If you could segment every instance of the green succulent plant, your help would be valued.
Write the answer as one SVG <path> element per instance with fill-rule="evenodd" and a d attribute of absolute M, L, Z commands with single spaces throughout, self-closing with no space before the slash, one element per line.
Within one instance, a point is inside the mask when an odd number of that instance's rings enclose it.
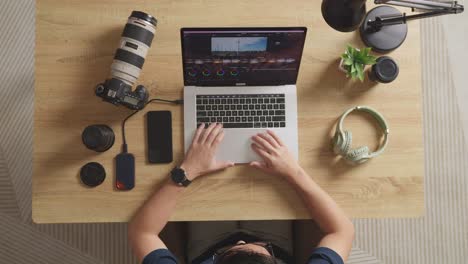
<path fill-rule="evenodd" d="M 347 77 L 351 77 L 353 80 L 358 79 L 362 81 L 364 80 L 364 69 L 366 65 L 372 65 L 376 63 L 377 57 L 369 54 L 371 48 L 364 48 L 360 50 L 348 45 L 345 52 L 340 56 L 343 60 L 343 66 L 347 72 Z"/>

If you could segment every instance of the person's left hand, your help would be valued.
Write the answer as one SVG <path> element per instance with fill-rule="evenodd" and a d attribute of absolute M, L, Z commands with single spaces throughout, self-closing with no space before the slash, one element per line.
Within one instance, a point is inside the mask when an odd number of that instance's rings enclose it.
<path fill-rule="evenodd" d="M 202 123 L 197 129 L 191 145 L 187 153 L 185 158 L 180 167 L 185 170 L 186 173 L 189 180 L 193 180 L 198 177 L 208 173 L 234 166 L 234 163 L 229 161 L 217 161 L 215 158 L 216 151 L 224 136 L 224 132 L 221 124 L 212 123 L 205 130 L 205 124 Z"/>

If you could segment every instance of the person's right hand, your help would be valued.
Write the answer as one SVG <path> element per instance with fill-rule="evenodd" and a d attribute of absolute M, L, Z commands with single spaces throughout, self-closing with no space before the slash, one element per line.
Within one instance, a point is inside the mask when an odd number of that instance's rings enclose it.
<path fill-rule="evenodd" d="M 295 177 L 301 169 L 301 168 L 297 161 L 287 147 L 277 135 L 272 130 L 269 130 L 265 133 L 258 134 L 252 137 L 253 142 L 252 148 L 264 161 L 254 161 L 250 163 L 251 166 L 272 174 L 278 174 L 289 179 Z"/>

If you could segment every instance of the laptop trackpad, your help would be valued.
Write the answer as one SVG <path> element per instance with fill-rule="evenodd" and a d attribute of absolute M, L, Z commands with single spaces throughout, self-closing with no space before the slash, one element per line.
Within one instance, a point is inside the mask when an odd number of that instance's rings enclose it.
<path fill-rule="evenodd" d="M 224 129 L 225 135 L 224 139 L 218 149 L 216 156 L 218 160 L 222 160 L 231 161 L 235 163 L 248 163 L 255 160 L 261 160 L 259 156 L 252 150 L 251 145 L 253 142 L 251 138 L 254 135 L 258 133 L 263 133 L 267 131 L 264 129 Z M 272 128 L 271 130 L 275 131 L 281 138 L 286 138 L 288 129 L 276 129 Z"/>

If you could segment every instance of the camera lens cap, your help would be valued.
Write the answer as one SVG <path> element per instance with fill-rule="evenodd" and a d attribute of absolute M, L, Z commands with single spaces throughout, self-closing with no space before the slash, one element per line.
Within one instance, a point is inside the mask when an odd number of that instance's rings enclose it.
<path fill-rule="evenodd" d="M 82 167 L 80 171 L 80 178 L 83 184 L 84 184 L 90 187 L 95 187 L 101 184 L 105 179 L 106 174 L 103 166 L 100 164 L 96 162 L 89 162 Z"/>

